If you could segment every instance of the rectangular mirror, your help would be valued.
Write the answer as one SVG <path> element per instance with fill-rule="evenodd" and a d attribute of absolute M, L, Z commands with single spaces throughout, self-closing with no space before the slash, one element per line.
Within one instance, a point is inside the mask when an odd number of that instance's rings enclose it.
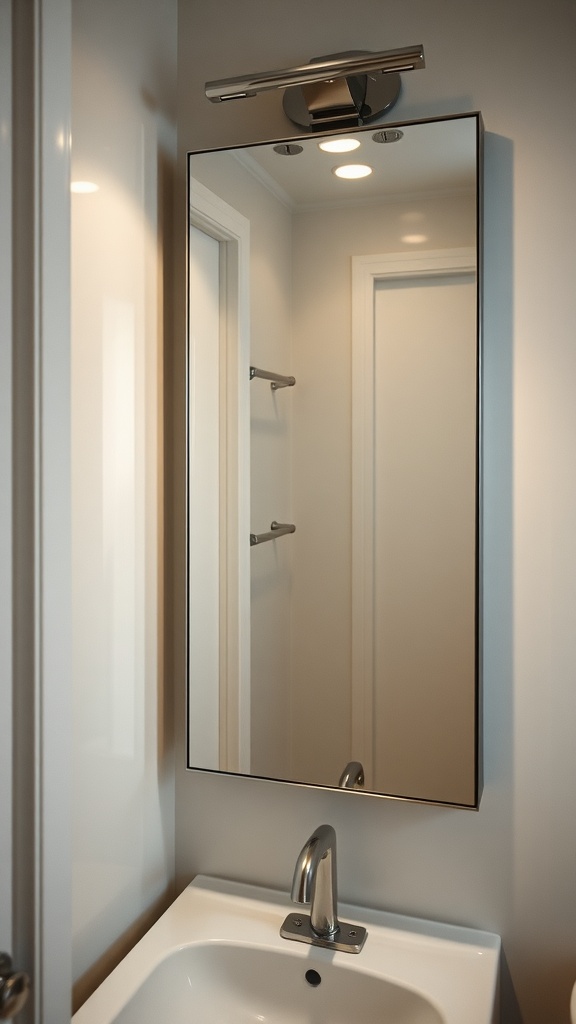
<path fill-rule="evenodd" d="M 345 787 L 397 798 L 477 808 L 481 789 L 479 632 L 480 318 L 482 122 L 478 113 L 307 137 L 284 142 L 189 154 L 188 343 L 188 766 L 324 787 Z M 339 177 L 340 165 L 370 168 L 363 178 Z M 325 151 L 323 142 L 355 143 L 348 152 Z"/>

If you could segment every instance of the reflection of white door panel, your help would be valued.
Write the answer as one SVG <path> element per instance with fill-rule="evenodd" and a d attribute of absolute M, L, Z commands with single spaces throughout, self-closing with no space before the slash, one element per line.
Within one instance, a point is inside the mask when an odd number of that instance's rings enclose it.
<path fill-rule="evenodd" d="M 465 777 L 462 769 L 474 749 L 475 583 L 475 437 L 476 433 L 475 278 L 470 274 L 378 282 L 375 293 L 374 598 L 374 779 L 376 790 L 397 793 L 418 793 L 433 799 L 455 791 L 455 780 Z M 464 781 L 458 800 L 470 801 L 469 785 Z M 406 757 L 406 736 L 410 736 L 410 757 Z"/>
<path fill-rule="evenodd" d="M 365 763 L 368 789 L 473 805 L 475 780 L 473 758 L 475 725 L 476 473 L 476 277 L 473 253 L 463 249 L 355 258 L 353 288 L 353 702 L 352 755 Z"/>
<path fill-rule="evenodd" d="M 191 214 L 190 240 L 189 319 L 189 535 L 189 765 L 204 768 L 248 772 L 250 767 L 249 472 L 249 279 L 248 275 L 249 225 L 245 218 L 193 179 L 190 184 Z"/>

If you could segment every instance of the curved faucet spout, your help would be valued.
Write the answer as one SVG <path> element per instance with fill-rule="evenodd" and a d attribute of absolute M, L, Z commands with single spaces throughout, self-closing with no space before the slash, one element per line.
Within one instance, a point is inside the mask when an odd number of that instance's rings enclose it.
<path fill-rule="evenodd" d="M 304 845 L 298 857 L 292 883 L 291 898 L 294 903 L 305 905 L 310 904 L 310 915 L 292 912 L 285 919 L 280 929 L 280 934 L 283 938 L 302 942 L 342 952 L 358 953 L 362 950 L 367 934 L 364 926 L 338 921 L 337 908 L 336 833 L 331 825 L 321 825 L 312 834 Z"/>
<path fill-rule="evenodd" d="M 364 788 L 365 778 L 363 766 L 360 761 L 352 761 L 347 764 L 340 777 L 338 784 L 340 788 L 345 788 L 352 789 L 356 786 Z"/>
<path fill-rule="evenodd" d="M 331 825 L 321 825 L 313 833 L 303 847 L 297 860 L 292 886 L 291 898 L 294 903 L 305 905 L 311 904 L 310 924 L 313 931 L 319 936 L 326 938 L 334 936 L 339 930 L 337 908 L 336 833 Z"/>

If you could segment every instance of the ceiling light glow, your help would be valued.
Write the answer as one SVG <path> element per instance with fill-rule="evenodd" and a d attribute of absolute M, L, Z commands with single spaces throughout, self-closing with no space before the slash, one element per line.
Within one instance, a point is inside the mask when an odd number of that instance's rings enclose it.
<path fill-rule="evenodd" d="M 344 138 L 340 139 L 328 140 L 318 144 L 319 147 L 322 151 L 330 153 L 339 153 L 350 152 L 356 149 L 360 146 L 360 141 L 352 138 Z"/>
<path fill-rule="evenodd" d="M 373 169 L 367 165 L 363 164 L 349 164 L 345 165 L 342 165 L 333 169 L 333 173 L 340 178 L 351 179 L 356 179 L 366 177 L 372 173 Z"/>

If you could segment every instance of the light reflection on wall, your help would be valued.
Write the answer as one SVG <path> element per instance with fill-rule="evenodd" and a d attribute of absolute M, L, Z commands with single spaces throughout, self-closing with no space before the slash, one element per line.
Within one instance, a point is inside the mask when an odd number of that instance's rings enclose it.
<path fill-rule="evenodd" d="M 102 338 L 102 464 L 103 588 L 106 599 L 107 666 L 106 673 L 110 696 L 109 745 L 112 755 L 135 757 L 136 660 L 136 635 L 138 594 L 134 584 L 136 569 L 136 538 L 135 527 L 137 512 L 136 477 L 135 369 L 135 311 L 132 303 L 104 296 Z"/>
<path fill-rule="evenodd" d="M 82 722 L 79 751 L 142 763 L 145 752 L 136 739 L 146 706 L 145 642 L 149 633 L 157 633 L 157 607 L 155 596 L 147 603 L 145 587 L 148 548 L 157 556 L 155 484 L 156 460 L 147 458 L 147 440 L 156 452 L 156 429 L 146 427 L 146 408 L 153 418 L 156 403 L 149 404 L 145 389 L 156 368 L 157 299 L 154 278 L 148 282 L 146 274 L 154 268 L 155 240 L 142 215 L 144 200 L 139 161 L 143 146 L 140 125 L 114 138 L 114 166 L 103 169 L 96 162 L 80 180 L 101 182 L 98 192 L 83 192 L 73 197 L 74 205 L 73 399 L 75 508 L 74 523 L 75 578 L 77 586 L 75 644 L 76 680 L 86 698 L 78 709 L 77 722 Z"/>
<path fill-rule="evenodd" d="M 72 0 L 73 58 L 72 91 L 72 181 L 97 184 L 98 192 L 71 193 L 72 307 L 72 508 L 74 721 L 73 726 L 73 1004 L 75 1009 L 125 952 L 136 931 L 145 927 L 168 900 L 174 868 L 174 808 L 172 735 L 163 673 L 163 393 L 164 339 L 171 317 L 172 293 L 164 256 L 172 251 L 171 227 L 172 185 L 176 160 L 176 77 L 178 0 Z"/>

